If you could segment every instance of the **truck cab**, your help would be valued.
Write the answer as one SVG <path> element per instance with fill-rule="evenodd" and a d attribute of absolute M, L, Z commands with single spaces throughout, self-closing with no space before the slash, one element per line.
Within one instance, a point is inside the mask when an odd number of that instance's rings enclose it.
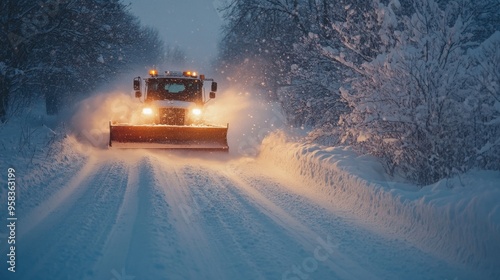
<path fill-rule="evenodd" d="M 210 99 L 215 98 L 215 93 L 217 89 L 217 83 L 210 79 L 205 79 L 204 75 L 199 76 L 194 72 L 189 71 L 181 72 L 166 71 L 164 75 L 158 75 L 156 71 L 152 70 L 149 78 L 145 79 L 145 87 L 144 106 L 142 112 L 143 116 L 147 121 L 147 123 L 169 125 L 190 125 L 203 123 L 203 107 Z M 134 79 L 134 88 L 136 91 L 136 97 L 141 99 L 142 93 L 140 90 L 141 79 L 138 77 Z M 211 92 L 206 97 L 204 85 L 205 81 L 211 81 Z"/>

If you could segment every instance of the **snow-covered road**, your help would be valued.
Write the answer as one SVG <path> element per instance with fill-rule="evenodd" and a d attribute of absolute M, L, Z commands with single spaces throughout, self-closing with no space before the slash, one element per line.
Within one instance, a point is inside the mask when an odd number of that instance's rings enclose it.
<path fill-rule="evenodd" d="M 289 279 L 471 279 L 477 276 L 461 268 L 418 249 L 402 238 L 390 237 L 362 223 L 350 212 L 336 208 L 335 204 L 312 188 L 305 188 L 306 181 L 298 174 L 285 173 L 280 167 L 262 160 L 225 154 L 136 150 L 101 150 L 83 158 L 65 160 L 46 165 L 38 175 L 25 176 L 23 188 L 31 191 L 18 194 L 20 203 L 16 274 L 1 270 L 2 279 Z"/>

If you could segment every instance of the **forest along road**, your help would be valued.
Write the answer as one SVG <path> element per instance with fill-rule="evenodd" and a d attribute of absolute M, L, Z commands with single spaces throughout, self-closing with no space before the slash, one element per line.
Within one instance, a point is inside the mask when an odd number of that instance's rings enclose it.
<path fill-rule="evenodd" d="M 1 279 L 285 279 L 459 279 L 475 277 L 462 269 L 419 250 L 405 242 L 403 238 L 389 238 L 364 226 L 350 213 L 335 210 L 335 206 L 321 197 L 296 174 L 285 174 L 276 166 L 269 165 L 257 158 L 245 158 L 224 154 L 135 150 L 131 151 L 101 150 L 80 161 L 65 165 L 47 164 L 43 179 L 24 181 L 32 191 L 23 193 L 19 221 L 17 262 L 15 275 L 3 269 Z"/>

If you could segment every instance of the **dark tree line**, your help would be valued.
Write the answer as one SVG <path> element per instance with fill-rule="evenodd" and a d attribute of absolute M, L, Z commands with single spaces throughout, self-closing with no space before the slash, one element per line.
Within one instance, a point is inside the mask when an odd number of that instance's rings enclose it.
<path fill-rule="evenodd" d="M 134 65 L 157 64 L 164 54 L 163 43 L 155 29 L 141 26 L 140 22 L 128 10 L 127 6 L 118 0 L 103 1 L 97 0 L 47 0 L 37 1 L 21 0 L 15 1 L 8 0 L 0 2 L 0 95 L 0 118 L 4 122 L 10 113 L 39 97 L 45 97 L 47 113 L 55 114 L 65 102 L 90 92 L 102 83 L 110 80 L 121 71 L 129 69 Z"/>
<path fill-rule="evenodd" d="M 228 0 L 225 9 L 226 23 L 220 49 L 219 69 L 230 78 L 251 86 L 262 86 L 281 102 L 290 125 L 307 125 L 316 129 L 310 136 L 322 143 L 350 145 L 361 152 L 375 155 L 382 159 L 390 173 L 399 173 L 420 184 L 425 184 L 475 168 L 500 169 L 500 42 L 500 2 L 493 0 L 468 1 L 464 0 L 384 0 L 372 1 L 350 0 Z"/>

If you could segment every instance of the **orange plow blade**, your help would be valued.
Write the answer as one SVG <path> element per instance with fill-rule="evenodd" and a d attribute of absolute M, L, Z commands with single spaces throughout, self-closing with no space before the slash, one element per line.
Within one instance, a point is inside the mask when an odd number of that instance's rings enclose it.
<path fill-rule="evenodd" d="M 228 126 L 224 127 L 218 126 L 182 126 L 160 125 L 128 125 L 120 124 L 112 125 L 110 122 L 110 133 L 109 146 L 115 148 L 147 148 L 170 149 L 186 149 L 209 150 L 219 150 L 226 151 L 229 149 L 227 139 Z"/>

